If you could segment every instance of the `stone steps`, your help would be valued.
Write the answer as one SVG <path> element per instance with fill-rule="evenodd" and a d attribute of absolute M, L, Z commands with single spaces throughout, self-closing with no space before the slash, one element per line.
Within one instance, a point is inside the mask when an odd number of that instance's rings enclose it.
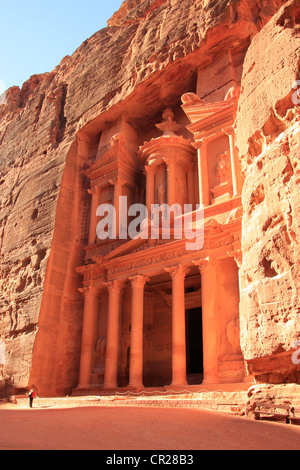
<path fill-rule="evenodd" d="M 229 392 L 221 390 L 217 391 L 203 391 L 199 393 L 169 394 L 159 394 L 158 390 L 155 395 L 150 396 L 138 395 L 129 392 L 125 395 L 95 395 L 55 398 L 38 397 L 34 401 L 34 409 L 60 408 L 89 407 L 91 406 L 104 407 L 119 407 L 130 406 L 174 408 L 184 408 L 201 409 L 222 412 L 236 415 L 240 415 L 244 414 L 247 400 L 247 391 L 239 390 L 241 391 Z M 29 408 L 29 402 L 28 397 L 23 396 L 16 398 L 16 407 Z"/>
<path fill-rule="evenodd" d="M 184 390 L 181 387 L 176 390 L 171 386 L 159 388 L 148 388 L 139 392 L 128 388 L 121 388 L 117 390 L 111 390 L 94 387 L 87 389 L 77 389 L 73 391 L 72 396 L 74 399 L 86 396 L 87 400 L 94 400 L 94 405 L 107 406 L 146 406 L 188 408 L 204 409 L 214 411 L 220 411 L 232 414 L 240 415 L 245 413 L 247 398 L 247 393 L 252 383 L 229 383 L 225 384 L 187 385 Z"/>
<path fill-rule="evenodd" d="M 245 414 L 246 403 L 247 401 L 247 392 L 243 391 L 233 393 L 229 392 L 227 393 L 222 391 L 220 392 L 203 392 L 197 396 L 176 396 L 136 397 L 121 397 L 101 398 L 99 404 L 103 406 L 144 406 L 165 407 L 184 408 L 203 409 L 213 411 L 217 411 L 237 415 Z"/>

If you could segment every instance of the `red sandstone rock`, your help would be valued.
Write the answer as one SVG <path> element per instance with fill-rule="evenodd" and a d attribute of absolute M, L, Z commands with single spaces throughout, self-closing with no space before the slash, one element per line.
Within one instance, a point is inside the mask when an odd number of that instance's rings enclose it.
<path fill-rule="evenodd" d="M 299 175 L 298 163 L 299 143 L 299 111 L 292 101 L 293 84 L 299 77 L 299 52 L 300 44 L 298 19 L 300 11 L 298 2 L 288 2 L 253 40 L 245 57 L 241 96 L 237 121 L 237 137 L 245 178 L 243 193 L 243 205 L 244 209 L 242 246 L 243 256 L 242 274 L 243 280 L 240 309 L 241 315 L 241 338 L 243 351 L 251 372 L 261 381 L 278 383 L 299 380 L 299 367 L 292 362 L 291 356 L 294 351 L 293 345 L 299 337 L 299 276 L 300 210 L 298 193 Z"/>
<path fill-rule="evenodd" d="M 241 232 L 241 204 L 234 191 L 230 170 L 228 134 L 210 148 L 208 191 L 215 190 L 207 199 L 207 250 L 223 249 L 224 258 L 202 276 L 202 284 L 219 291 L 207 300 L 207 312 L 211 308 L 215 316 L 206 319 L 213 333 L 206 345 L 209 358 L 216 367 L 210 372 L 214 380 L 243 380 L 243 362 L 239 343 L 238 294 L 237 270 L 230 256 L 239 258 L 241 234 L 243 255 L 240 315 L 242 349 L 251 371 L 268 381 L 275 370 L 272 359 L 280 350 L 289 353 L 291 341 L 299 338 L 298 306 L 298 247 L 299 215 L 297 197 L 298 185 L 296 152 L 299 143 L 296 108 L 290 105 L 291 91 L 288 84 L 297 78 L 298 66 L 293 61 L 297 56 L 298 2 L 291 1 L 273 17 L 284 1 L 250 2 L 206 2 L 190 0 L 126 2 L 103 30 L 99 31 L 81 45 L 71 57 L 66 57 L 52 73 L 32 77 L 23 87 L 7 90 L 6 106 L 0 106 L 0 263 L 0 335 L 7 347 L 6 380 L 18 389 L 34 383 L 42 394 L 66 394 L 78 385 L 82 338 L 83 312 L 82 280 L 75 269 L 92 260 L 93 256 L 108 256 L 107 263 L 117 270 L 108 254 L 116 248 L 120 256 L 130 253 L 134 262 L 141 262 L 140 246 L 131 243 L 122 251 L 118 243 L 99 247 L 88 246 L 92 189 L 86 173 L 97 175 L 97 158 L 106 155 L 107 163 L 114 164 L 114 148 L 120 148 L 116 134 L 125 132 L 124 144 L 128 157 L 132 158 L 132 149 L 159 137 L 156 127 L 165 108 L 173 108 L 176 122 L 184 126 L 193 125 L 187 110 L 190 101 L 198 109 L 200 101 L 209 106 L 209 119 L 215 124 L 213 106 L 224 108 L 233 96 L 231 90 L 241 85 L 236 136 L 245 178 L 243 194 L 244 218 Z M 171 381 L 171 320 L 170 293 L 165 292 L 153 300 L 149 299 L 144 321 L 146 330 L 145 367 L 148 386 Z M 103 319 L 86 339 L 93 345 L 92 358 L 95 370 L 93 380 L 103 379 L 108 303 L 107 293 L 99 297 Z M 131 297 L 129 289 L 124 295 L 123 327 L 119 381 L 125 385 L 127 378 Z M 102 279 L 103 269 L 95 266 L 81 268 L 86 283 L 94 279 Z M 282 380 L 297 379 L 292 363 L 280 361 Z M 229 167 L 221 182 L 213 164 L 218 153 L 223 155 L 222 164 Z M 156 256 L 164 268 L 173 254 L 167 250 Z M 142 201 L 145 177 L 141 178 L 139 196 Z M 189 128 L 184 137 L 198 139 Z M 104 201 L 114 197 L 111 189 L 103 197 Z M 181 103 L 181 95 L 197 92 L 198 99 L 189 94 Z M 194 303 L 195 295 L 186 295 L 186 302 Z M 283 299 L 282 313 L 275 306 Z M 286 138 L 275 141 L 284 130 Z M 207 269 L 205 257 L 200 268 Z M 190 191 L 195 199 L 200 195 L 195 191 Z M 198 267 L 193 272 L 200 281 Z M 197 292 L 200 286 L 190 285 Z M 231 156 L 238 154 L 233 147 Z M 270 51 L 265 59 L 262 53 Z"/>

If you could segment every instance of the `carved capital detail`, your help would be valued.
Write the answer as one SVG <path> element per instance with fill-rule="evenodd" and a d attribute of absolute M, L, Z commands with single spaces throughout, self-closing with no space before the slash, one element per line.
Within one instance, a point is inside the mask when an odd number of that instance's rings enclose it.
<path fill-rule="evenodd" d="M 97 296 L 99 294 L 100 290 L 99 288 L 92 286 L 88 286 L 86 287 L 80 288 L 77 290 L 85 296 Z"/>
<path fill-rule="evenodd" d="M 104 285 L 108 290 L 109 294 L 114 293 L 119 293 L 119 295 L 122 295 L 123 293 L 124 282 L 122 281 L 115 280 L 104 283 Z"/>
<path fill-rule="evenodd" d="M 204 143 L 204 139 L 199 139 L 195 140 L 193 143 L 192 141 L 192 145 L 195 149 L 200 150 L 201 150 L 201 147 L 202 149 Z"/>
<path fill-rule="evenodd" d="M 86 191 L 92 196 L 100 193 L 100 188 L 96 186 L 94 187 L 92 187 Z"/>
<path fill-rule="evenodd" d="M 109 184 L 112 186 L 118 185 L 123 186 L 128 183 L 128 181 L 120 176 L 117 176 L 111 179 L 109 179 Z"/>
<path fill-rule="evenodd" d="M 222 129 L 223 133 L 229 136 L 231 135 L 235 135 L 235 132 L 233 127 L 231 125 L 230 127 L 224 128 Z"/>
<path fill-rule="evenodd" d="M 197 260 L 193 260 L 192 263 L 199 268 L 200 273 L 202 273 L 209 265 L 212 261 L 208 256 L 207 258 L 205 258 Z"/>
<path fill-rule="evenodd" d="M 150 174 L 154 174 L 156 170 L 156 167 L 152 165 L 146 165 L 144 169 L 145 170 L 145 174 L 147 175 Z"/>
<path fill-rule="evenodd" d="M 188 267 L 181 264 L 178 265 L 166 268 L 164 268 L 165 271 L 169 273 L 170 273 L 172 279 L 175 278 L 180 278 L 184 279 L 189 272 L 190 270 Z"/>
<path fill-rule="evenodd" d="M 234 250 L 236 251 L 231 251 L 227 252 L 228 255 L 233 258 L 239 269 L 241 268 L 243 259 L 243 255 L 242 250 Z"/>
<path fill-rule="evenodd" d="M 131 280 L 132 287 L 135 287 L 144 288 L 145 284 L 150 281 L 150 278 L 146 276 L 142 275 L 138 275 L 130 277 L 129 278 L 130 282 Z"/>
<path fill-rule="evenodd" d="M 172 167 L 172 166 L 174 167 L 178 159 L 177 157 L 164 157 L 163 159 L 167 166 L 168 167 Z"/>

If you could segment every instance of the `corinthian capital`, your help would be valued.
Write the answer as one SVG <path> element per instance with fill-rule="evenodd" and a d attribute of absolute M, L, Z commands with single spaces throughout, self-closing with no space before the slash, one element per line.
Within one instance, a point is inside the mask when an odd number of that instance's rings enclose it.
<path fill-rule="evenodd" d="M 173 157 L 164 157 L 163 159 L 166 164 L 168 168 L 172 167 L 174 168 L 176 163 L 178 159 L 176 156 L 171 156 Z"/>
<path fill-rule="evenodd" d="M 123 293 L 123 289 L 124 281 L 114 280 L 103 284 L 108 290 L 109 293 L 113 292 L 115 293 L 119 293 L 120 295 Z"/>
<path fill-rule="evenodd" d="M 100 290 L 99 288 L 92 286 L 88 286 L 86 287 L 80 288 L 77 290 L 85 296 L 85 297 L 90 296 L 95 296 L 99 294 Z"/>
<path fill-rule="evenodd" d="M 136 276 L 129 277 L 129 281 L 130 280 L 133 287 L 138 287 L 142 288 L 145 286 L 146 282 L 149 282 L 150 280 L 151 279 L 146 276 L 142 275 L 134 275 Z"/>
<path fill-rule="evenodd" d="M 175 278 L 182 278 L 184 279 L 189 272 L 190 270 L 188 267 L 181 264 L 178 265 L 166 268 L 164 268 L 165 271 L 169 273 L 170 273 L 172 279 Z"/>
<path fill-rule="evenodd" d="M 100 192 L 100 188 L 98 186 L 94 186 L 87 190 L 88 193 L 93 196 L 93 195 L 101 193 Z"/>
<path fill-rule="evenodd" d="M 191 145 L 196 149 L 202 150 L 200 149 L 203 147 L 204 143 L 204 139 L 195 139 L 194 143 L 193 141 Z"/>
<path fill-rule="evenodd" d="M 109 184 L 112 186 L 116 186 L 118 185 L 122 187 L 123 186 L 129 182 L 126 179 L 121 176 L 117 175 L 119 176 L 112 177 L 114 178 L 109 179 Z"/>
<path fill-rule="evenodd" d="M 147 165 L 144 167 L 145 173 L 146 175 L 150 174 L 154 174 L 156 170 L 156 167 L 152 165 L 153 166 Z"/>
<path fill-rule="evenodd" d="M 228 255 L 233 258 L 239 269 L 241 268 L 243 260 L 243 255 L 242 250 L 234 250 L 236 251 L 231 251 L 227 252 Z"/>
<path fill-rule="evenodd" d="M 200 273 L 202 273 L 209 265 L 212 261 L 208 256 L 207 258 L 205 258 L 197 260 L 193 260 L 192 263 L 199 268 Z"/>

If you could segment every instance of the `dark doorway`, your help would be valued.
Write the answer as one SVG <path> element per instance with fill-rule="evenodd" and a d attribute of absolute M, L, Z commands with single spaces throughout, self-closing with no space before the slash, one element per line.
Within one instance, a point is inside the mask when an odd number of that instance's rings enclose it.
<path fill-rule="evenodd" d="M 189 384 L 198 384 L 202 382 L 203 378 L 203 348 L 202 325 L 202 308 L 193 308 L 186 311 L 186 342 L 187 372 L 187 378 Z"/>

